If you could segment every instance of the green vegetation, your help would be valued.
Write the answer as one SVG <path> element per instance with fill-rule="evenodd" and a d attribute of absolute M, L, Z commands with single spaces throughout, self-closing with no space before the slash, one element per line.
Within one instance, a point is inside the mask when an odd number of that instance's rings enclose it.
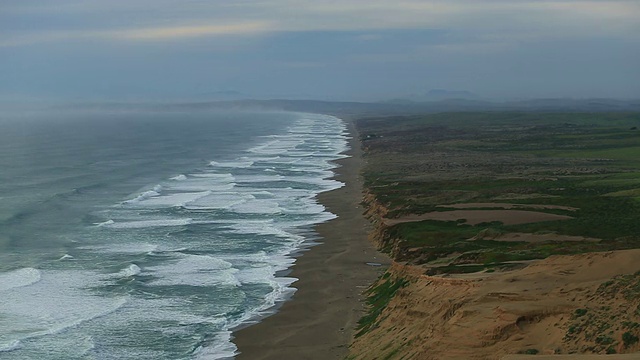
<path fill-rule="evenodd" d="M 635 274 L 621 275 L 616 277 L 612 280 L 605 282 L 599 286 L 597 293 L 600 294 L 605 295 L 612 298 L 616 296 L 620 296 L 626 300 L 640 300 L 640 272 L 633 273 Z M 634 329 L 640 327 L 640 325 L 636 322 L 626 322 L 622 325 L 630 329 Z M 640 313 L 636 310 L 635 315 L 640 317 Z"/>
<path fill-rule="evenodd" d="M 455 265 L 480 265 L 479 270 L 503 265 L 508 262 L 545 258 L 551 255 L 580 253 L 632 248 L 638 245 L 636 238 L 611 238 L 611 234 L 625 234 L 625 225 L 635 229 L 637 224 L 621 224 L 614 217 L 600 216 L 597 220 L 581 225 L 584 220 L 567 220 L 520 225 L 506 226 L 499 222 L 478 224 L 473 226 L 454 222 L 427 220 L 423 221 L 402 223 L 390 227 L 387 232 L 388 238 L 383 249 L 394 254 L 395 258 L 400 261 L 410 261 L 416 264 L 425 264 L 452 254 L 461 254 L 446 267 L 449 271 L 442 267 L 440 272 L 469 272 L 462 269 L 456 269 Z M 491 237 L 511 232 L 539 234 L 548 233 L 585 236 L 604 239 L 598 242 L 588 241 L 563 241 L 561 237 L 555 241 L 540 243 L 490 240 Z M 611 218 L 612 226 L 611 232 L 607 234 L 605 224 Z M 594 231 L 580 231 L 580 227 L 587 228 Z M 593 224 L 601 226 L 591 228 Z M 482 236 L 490 233 L 489 237 Z"/>
<path fill-rule="evenodd" d="M 637 343 L 638 343 L 639 339 L 638 336 L 635 335 L 630 332 L 626 331 L 628 332 L 623 333 L 622 338 L 624 346 L 627 347 L 631 346 Z"/>
<path fill-rule="evenodd" d="M 633 330 L 634 329 L 640 328 L 640 323 L 636 322 L 626 321 L 625 321 L 622 323 L 623 327 L 624 328 Z"/>
<path fill-rule="evenodd" d="M 386 272 L 380 280 L 369 289 L 367 290 L 366 295 L 368 296 L 367 301 L 369 308 L 367 315 L 361 318 L 358 323 L 356 337 L 362 336 L 377 325 L 380 320 L 379 317 L 382 312 L 399 289 L 407 285 L 407 281 L 401 278 L 394 279 L 390 277 L 390 273 Z"/>
<path fill-rule="evenodd" d="M 532 348 L 531 349 L 527 349 L 522 352 L 522 354 L 531 355 L 537 355 L 539 352 L 539 350 Z"/>
<path fill-rule="evenodd" d="M 580 317 L 585 315 L 588 311 L 587 309 L 576 309 L 574 313 L 575 317 Z"/>
<path fill-rule="evenodd" d="M 550 113 L 470 112 L 362 119 L 356 122 L 364 150 L 366 165 L 363 174 L 369 201 L 373 201 L 384 218 L 379 220 L 379 246 L 397 261 L 422 266 L 426 275 L 503 271 L 526 266 L 528 260 L 541 259 L 551 256 L 636 248 L 640 247 L 640 124 L 640 113 Z M 598 305 L 575 309 L 570 317 L 565 317 L 561 326 L 566 326 L 565 342 L 585 344 L 579 351 L 612 354 L 621 349 L 637 346 L 640 334 L 640 273 L 617 277 L 602 284 L 589 298 L 602 300 Z M 370 311 L 360 322 L 357 337 L 376 327 L 386 306 L 399 289 L 407 283 L 400 279 L 392 279 L 388 274 L 368 291 Z M 507 216 L 524 215 L 522 211 L 545 213 L 544 221 L 515 221 Z M 455 210 L 458 216 L 443 217 L 454 221 L 439 221 L 432 218 Z M 392 357 L 397 350 L 391 344 L 380 356 Z M 523 348 L 521 353 L 535 355 L 539 350 Z M 483 210 L 486 217 L 473 217 Z M 488 222 L 477 224 L 478 218 Z"/>
<path fill-rule="evenodd" d="M 400 348 L 396 348 L 387 354 L 383 359 L 384 360 L 389 360 L 391 359 L 399 352 Z"/>
<path fill-rule="evenodd" d="M 614 339 L 608 336 L 604 335 L 601 335 L 596 338 L 596 343 L 603 345 L 609 345 L 614 343 L 615 341 Z"/>
<path fill-rule="evenodd" d="M 513 262 L 544 258 L 553 255 L 635 248 L 640 247 L 640 135 L 640 113 L 543 113 L 479 112 L 473 113 L 449 113 L 415 116 L 361 119 L 357 123 L 368 164 L 364 172 L 365 186 L 378 202 L 388 209 L 387 218 L 398 218 L 406 215 L 455 210 L 442 205 L 469 203 L 518 203 L 518 209 L 568 216 L 572 219 L 507 225 L 499 221 L 469 226 L 463 219 L 449 222 L 432 220 L 400 223 L 387 229 L 381 246 L 397 260 L 431 266 L 429 273 L 466 272 L 513 268 Z M 549 240 L 534 242 L 496 241 L 499 236 L 510 233 L 553 234 Z M 563 235 L 593 238 L 601 241 L 565 241 Z M 540 208 L 533 205 L 546 205 L 551 207 Z"/>
<path fill-rule="evenodd" d="M 564 340 L 569 341 L 579 340 L 591 343 L 587 348 L 590 352 L 612 354 L 616 353 L 616 349 L 621 343 L 625 349 L 639 343 L 640 325 L 640 314 L 633 311 L 640 306 L 640 271 L 639 273 L 618 276 L 601 284 L 589 297 L 593 299 L 600 299 L 601 306 L 586 309 L 580 308 L 575 310 L 568 324 Z"/>

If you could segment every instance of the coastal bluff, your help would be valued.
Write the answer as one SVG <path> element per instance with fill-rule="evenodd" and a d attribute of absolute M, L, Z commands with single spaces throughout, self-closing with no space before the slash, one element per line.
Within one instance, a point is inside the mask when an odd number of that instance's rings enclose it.
<path fill-rule="evenodd" d="M 364 154 L 364 214 L 373 226 L 368 238 L 381 251 L 389 254 L 393 261 L 385 274 L 365 292 L 370 312 L 360 320 L 347 359 L 471 359 L 520 360 L 532 355 L 546 359 L 640 359 L 640 260 L 639 215 L 640 162 L 626 155 L 635 147 L 628 138 L 640 139 L 637 132 L 628 132 L 640 119 L 640 114 L 532 114 L 451 113 L 434 115 L 368 118 L 356 121 Z"/>

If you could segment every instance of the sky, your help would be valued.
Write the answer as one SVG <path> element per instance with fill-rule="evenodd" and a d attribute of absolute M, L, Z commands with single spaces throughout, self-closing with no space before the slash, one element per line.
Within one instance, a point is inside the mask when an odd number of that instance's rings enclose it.
<path fill-rule="evenodd" d="M 241 97 L 371 101 L 406 97 L 418 99 L 432 89 L 472 92 L 485 99 L 514 99 L 560 97 L 583 98 L 640 98 L 640 0 L 537 0 L 394 0 L 0 0 L 0 101 L 52 100 L 57 101 L 197 101 L 221 98 L 230 92 Z"/>

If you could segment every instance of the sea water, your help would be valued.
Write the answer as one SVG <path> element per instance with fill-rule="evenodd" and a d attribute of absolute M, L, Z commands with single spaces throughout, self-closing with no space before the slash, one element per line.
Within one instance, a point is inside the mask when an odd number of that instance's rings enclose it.
<path fill-rule="evenodd" d="M 139 112 L 57 111 L 41 114 L 0 114 L 0 359 L 215 359 L 232 357 L 238 351 L 232 341 L 231 330 L 263 315 L 292 293 L 295 279 L 280 275 L 295 262 L 293 254 L 314 239 L 313 225 L 334 218 L 315 198 L 318 193 L 338 188 L 343 184 L 331 179 L 333 163 L 347 148 L 346 127 L 340 119 L 324 115 L 278 112 Z"/>

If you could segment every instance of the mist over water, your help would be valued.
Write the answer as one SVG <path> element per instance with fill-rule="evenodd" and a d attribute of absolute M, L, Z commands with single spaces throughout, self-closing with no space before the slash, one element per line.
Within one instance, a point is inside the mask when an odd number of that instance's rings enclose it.
<path fill-rule="evenodd" d="M 338 188 L 343 184 L 330 179 L 334 161 L 347 149 L 345 125 L 338 118 L 313 114 L 246 112 L 239 113 L 110 113 L 58 114 L 25 119 L 0 119 L 0 326 L 0 356 L 4 359 L 44 358 L 51 359 L 213 359 L 233 356 L 236 349 L 230 341 L 231 329 L 269 310 L 274 304 L 294 291 L 290 286 L 294 279 L 275 275 L 293 265 L 291 254 L 315 236 L 312 225 L 334 218 L 313 198 L 320 192 Z"/>

